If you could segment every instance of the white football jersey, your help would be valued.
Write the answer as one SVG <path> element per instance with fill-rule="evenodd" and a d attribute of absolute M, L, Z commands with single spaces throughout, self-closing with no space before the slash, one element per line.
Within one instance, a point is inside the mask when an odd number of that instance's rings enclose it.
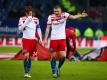
<path fill-rule="evenodd" d="M 51 35 L 51 40 L 65 39 L 66 39 L 65 29 L 66 25 L 66 23 L 67 19 L 70 14 L 65 12 L 63 12 L 60 17 L 56 17 L 55 14 L 49 15 L 47 23 L 49 26 L 50 24 L 52 28 Z"/>
<path fill-rule="evenodd" d="M 29 16 L 30 17 L 23 16 L 25 17 L 21 17 L 19 20 L 19 25 L 18 23 L 19 29 L 20 30 L 22 30 L 23 34 L 23 38 L 30 39 L 35 39 L 35 34 L 37 26 L 38 24 L 39 26 L 39 19 L 35 17 Z"/>

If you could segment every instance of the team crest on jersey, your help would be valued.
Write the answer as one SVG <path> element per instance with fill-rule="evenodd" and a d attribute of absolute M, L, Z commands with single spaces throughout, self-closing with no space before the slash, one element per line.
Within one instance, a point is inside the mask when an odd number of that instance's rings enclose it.
<path fill-rule="evenodd" d="M 63 19 L 67 17 L 63 16 L 60 18 Z"/>

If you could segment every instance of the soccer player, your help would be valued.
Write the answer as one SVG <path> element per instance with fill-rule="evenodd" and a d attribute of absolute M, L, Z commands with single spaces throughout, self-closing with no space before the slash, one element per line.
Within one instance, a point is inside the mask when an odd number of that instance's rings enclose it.
<path fill-rule="evenodd" d="M 30 78 L 31 77 L 29 73 L 30 72 L 31 64 L 31 57 L 35 51 L 36 49 L 36 35 L 35 37 L 36 31 L 39 32 L 41 32 L 39 24 L 39 19 L 38 18 L 33 16 L 32 13 L 33 13 L 33 9 L 32 6 L 27 6 L 25 9 L 25 15 L 27 16 L 20 17 L 18 26 L 20 26 L 17 28 L 23 32 L 22 45 L 23 49 L 22 52 L 24 55 L 24 66 L 25 72 L 24 77 L 26 78 Z M 37 33 L 39 34 L 41 33 Z"/>
<path fill-rule="evenodd" d="M 66 29 L 66 37 L 67 49 L 67 53 L 66 57 L 70 59 L 70 58 L 74 53 L 76 49 L 76 40 L 75 29 L 73 27 L 69 27 L 67 28 Z"/>
<path fill-rule="evenodd" d="M 70 15 L 70 14 L 66 12 L 62 12 L 61 8 L 58 4 L 57 6 L 55 6 L 53 10 L 54 12 L 54 14 L 49 15 L 47 23 L 47 26 L 44 39 L 43 41 L 43 45 L 47 43 L 47 39 L 49 34 L 50 28 L 52 28 L 51 34 L 50 49 L 51 53 L 52 51 L 51 55 L 51 59 L 50 63 L 51 61 L 52 74 L 53 78 L 55 78 L 59 76 L 60 74 L 60 70 L 65 60 L 66 56 L 66 36 L 65 31 L 66 21 L 68 18 L 71 19 L 76 19 L 82 17 L 86 17 L 87 15 L 87 14 L 83 12 L 82 14 L 76 15 Z M 58 67 L 56 67 L 56 62 L 55 55 L 57 51 L 60 55 L 60 57 Z"/>

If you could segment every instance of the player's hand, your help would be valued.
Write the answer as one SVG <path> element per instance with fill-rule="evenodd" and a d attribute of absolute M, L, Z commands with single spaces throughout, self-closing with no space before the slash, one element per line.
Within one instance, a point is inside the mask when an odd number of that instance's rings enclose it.
<path fill-rule="evenodd" d="M 35 38 L 36 42 L 39 43 L 39 39 L 37 38 Z"/>
<path fill-rule="evenodd" d="M 32 16 L 29 16 L 28 19 L 30 23 L 32 20 Z"/>
<path fill-rule="evenodd" d="M 39 44 L 42 44 L 42 42 L 39 38 Z"/>
<path fill-rule="evenodd" d="M 36 42 L 40 44 L 42 44 L 42 41 L 40 39 L 36 38 L 35 37 Z"/>
<path fill-rule="evenodd" d="M 28 17 L 25 22 L 26 25 L 33 20 L 32 19 L 31 17 L 30 17 Z"/>
<path fill-rule="evenodd" d="M 88 15 L 84 10 L 81 15 L 83 16 L 81 17 L 87 17 Z"/>
<path fill-rule="evenodd" d="M 42 44 L 44 47 L 48 44 L 47 40 L 43 40 L 42 43 Z"/>

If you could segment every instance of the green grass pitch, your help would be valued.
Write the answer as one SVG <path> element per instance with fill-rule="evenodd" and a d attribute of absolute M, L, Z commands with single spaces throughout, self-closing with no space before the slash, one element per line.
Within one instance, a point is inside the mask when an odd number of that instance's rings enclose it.
<path fill-rule="evenodd" d="M 17 53 L 20 49 L 21 51 L 21 47 L 0 47 L 0 53 Z"/>
<path fill-rule="evenodd" d="M 62 68 L 61 73 L 61 74 L 60 78 L 53 79 L 51 75 L 51 70 L 49 61 L 32 61 L 32 65 L 31 72 L 30 72 L 32 76 L 32 78 L 27 79 L 23 78 L 24 72 L 23 66 L 23 62 L 21 61 L 5 60 L 0 60 L 0 80 L 107 80 L 107 62 L 72 62 L 66 61 Z"/>
<path fill-rule="evenodd" d="M 0 47 L 0 53 L 16 53 L 21 50 L 21 47 Z M 86 53 L 87 52 L 91 50 L 93 50 L 93 48 L 81 48 L 77 49 L 80 54 Z"/>
<path fill-rule="evenodd" d="M 72 62 L 66 61 L 63 66 L 61 71 L 61 75 L 60 78 L 53 79 L 51 73 L 50 62 L 48 61 L 32 61 L 32 65 L 31 72 L 30 71 L 32 78 L 26 79 L 23 77 L 24 74 L 23 61 L 5 60 L 0 60 L 0 80 L 107 80 L 107 62 L 84 62 L 86 61 L 78 62 Z M 17 53 L 21 48 L 19 47 L 0 47 L 0 53 Z M 93 49 L 89 49 L 85 48 L 87 49 L 77 49 L 81 54 L 85 53 Z"/>

